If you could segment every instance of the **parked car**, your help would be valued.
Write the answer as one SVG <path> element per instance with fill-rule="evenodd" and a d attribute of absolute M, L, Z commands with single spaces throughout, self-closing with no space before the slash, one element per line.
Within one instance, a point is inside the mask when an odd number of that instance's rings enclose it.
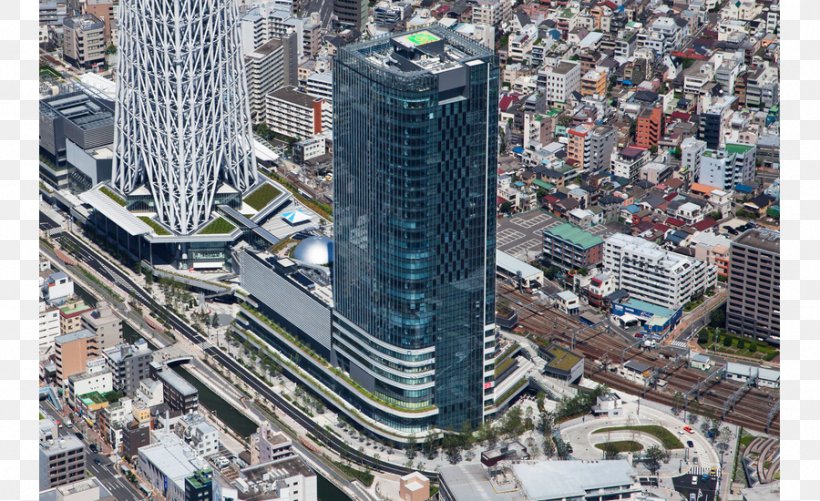
<path fill-rule="evenodd" d="M 693 441 L 689 440 L 688 442 L 687 440 L 687 445 L 689 448 L 693 448 L 694 446 L 694 445 Z"/>

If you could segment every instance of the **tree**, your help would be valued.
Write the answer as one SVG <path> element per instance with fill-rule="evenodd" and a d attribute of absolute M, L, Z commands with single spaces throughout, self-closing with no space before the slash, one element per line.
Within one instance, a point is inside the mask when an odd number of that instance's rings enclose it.
<path fill-rule="evenodd" d="M 700 417 L 696 414 L 690 413 L 687 419 L 690 425 L 696 425 Z"/>
<path fill-rule="evenodd" d="M 417 443 L 416 438 L 414 433 L 408 440 L 405 450 L 405 454 L 411 462 L 416 456 L 417 450 Z"/>
<path fill-rule="evenodd" d="M 739 339 L 737 343 L 737 346 L 738 350 L 744 350 L 746 347 L 746 341 L 742 339 Z"/>
<path fill-rule="evenodd" d="M 569 450 L 570 448 L 569 444 L 562 439 L 558 437 L 553 437 L 553 441 L 555 445 L 556 453 L 559 459 L 565 460 L 569 458 L 569 454 L 570 454 Z"/>
<path fill-rule="evenodd" d="M 546 457 L 550 458 L 554 456 L 556 452 L 555 444 L 551 436 L 546 436 L 543 443 L 543 450 Z"/>
<path fill-rule="evenodd" d="M 723 340 L 722 343 L 724 347 L 731 347 L 732 343 L 732 338 L 728 336 L 723 336 Z"/>
<path fill-rule="evenodd" d="M 544 405 L 546 397 L 546 394 L 542 391 L 538 391 L 536 398 L 537 407 L 542 413 L 545 409 Z"/>
<path fill-rule="evenodd" d="M 756 353 L 758 349 L 757 347 L 757 343 L 753 341 L 752 341 L 748 349 L 749 353 L 753 353 L 752 354 Z"/>
<path fill-rule="evenodd" d="M 509 437 L 518 436 L 523 430 L 524 424 L 522 418 L 522 412 L 520 407 L 515 407 L 507 412 L 502 428 L 502 434 Z"/>
<path fill-rule="evenodd" d="M 710 319 L 709 326 L 716 328 L 723 328 L 726 323 L 726 308 L 725 303 L 711 312 L 709 318 Z"/>
<path fill-rule="evenodd" d="M 617 447 L 613 442 L 607 442 L 602 445 L 602 449 L 604 454 L 604 459 L 610 460 L 617 459 L 619 455 L 619 451 Z"/>
<path fill-rule="evenodd" d="M 426 436 L 425 441 L 423 447 L 424 452 L 428 459 L 432 459 L 436 456 L 438 449 L 437 443 L 435 438 L 432 432 L 428 432 Z"/>
<path fill-rule="evenodd" d="M 544 412 L 542 416 L 542 426 L 545 437 L 547 435 L 551 436 L 554 428 L 555 417 L 553 413 L 548 412 Z"/>
<path fill-rule="evenodd" d="M 512 213 L 511 212 L 513 207 L 513 203 L 509 201 L 506 201 L 501 204 L 499 208 L 499 212 L 506 214 Z"/>
<path fill-rule="evenodd" d="M 445 451 L 448 461 L 452 464 L 458 463 L 461 459 L 461 454 L 464 444 L 461 435 L 446 434 L 442 441 L 443 448 Z"/>
<path fill-rule="evenodd" d="M 212 317 L 211 320 L 211 327 L 215 328 L 219 326 L 219 320 L 218 316 L 216 312 L 214 312 Z"/>
<path fill-rule="evenodd" d="M 667 460 L 669 455 L 667 451 L 656 445 L 654 445 L 646 449 L 643 462 L 653 475 L 660 469 L 661 461 Z"/>

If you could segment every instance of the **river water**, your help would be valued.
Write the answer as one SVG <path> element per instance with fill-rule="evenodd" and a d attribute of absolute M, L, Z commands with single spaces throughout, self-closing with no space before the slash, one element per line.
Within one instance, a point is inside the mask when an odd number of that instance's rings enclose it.
<path fill-rule="evenodd" d="M 257 425 L 211 390 L 187 371 L 183 367 L 174 368 L 178 374 L 199 390 L 199 403 L 208 410 L 215 413 L 217 417 L 240 436 L 247 437 L 256 431 Z M 317 472 L 317 488 L 319 501 L 353 501 L 348 496 L 322 475 Z M 126 342 L 133 342 L 142 337 L 129 324 L 123 323 L 123 337 Z M 75 291 L 88 305 L 95 305 L 95 301 L 92 295 L 75 283 Z M 157 348 L 149 342 L 151 349 Z"/>

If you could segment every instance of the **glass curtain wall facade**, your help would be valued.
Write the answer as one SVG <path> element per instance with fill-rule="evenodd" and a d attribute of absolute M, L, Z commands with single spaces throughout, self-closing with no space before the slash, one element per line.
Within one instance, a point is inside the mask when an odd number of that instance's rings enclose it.
<path fill-rule="evenodd" d="M 492 375 L 485 381 L 485 338 L 491 350 L 494 342 L 495 196 L 497 148 L 498 66 L 496 56 L 489 50 L 447 29 L 430 28 L 414 34 L 381 38 L 341 48 L 334 67 L 334 279 L 333 360 L 376 399 L 404 412 L 437 409 L 436 427 L 459 430 L 466 423 L 474 427 L 482 421 L 486 389 L 492 387 Z"/>

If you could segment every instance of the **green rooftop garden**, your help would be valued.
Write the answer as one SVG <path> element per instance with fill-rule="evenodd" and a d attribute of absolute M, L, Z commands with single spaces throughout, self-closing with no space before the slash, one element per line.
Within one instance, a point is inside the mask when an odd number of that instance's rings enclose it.
<path fill-rule="evenodd" d="M 504 360 L 495 367 L 494 374 L 496 378 L 500 377 L 504 372 L 512 366 L 516 361 L 512 358 L 508 358 Z"/>
<path fill-rule="evenodd" d="M 137 216 L 140 220 L 148 225 L 154 231 L 156 235 L 163 236 L 169 235 L 171 234 L 168 230 L 148 216 Z"/>
<path fill-rule="evenodd" d="M 244 198 L 244 202 L 257 211 L 261 210 L 282 193 L 282 192 L 270 184 L 265 183 Z"/>
<path fill-rule="evenodd" d="M 221 217 L 219 217 L 207 225 L 201 230 L 197 233 L 200 235 L 217 234 L 227 234 L 232 232 L 237 228 L 232 223 Z"/>
<path fill-rule="evenodd" d="M 118 204 L 124 207 L 126 206 L 126 201 L 109 188 L 103 185 L 100 189 L 101 192 L 113 200 Z"/>
<path fill-rule="evenodd" d="M 497 404 L 502 403 L 513 395 L 521 390 L 528 384 L 528 380 L 526 378 L 522 378 L 512 387 L 501 396 L 495 399 L 496 406 Z"/>
<path fill-rule="evenodd" d="M 410 408 L 398 405 L 383 398 L 378 394 L 372 393 L 364 388 L 337 367 L 333 367 L 326 359 L 301 342 L 280 326 L 247 303 L 242 303 L 240 311 L 247 316 L 251 316 L 279 334 L 318 364 L 331 372 L 362 394 L 370 399 L 395 410 L 413 413 L 420 412 L 424 412 L 435 409 L 433 405 L 417 408 Z M 285 360 L 284 364 L 290 367 L 293 363 L 289 360 Z"/>
<path fill-rule="evenodd" d="M 568 350 L 566 350 L 556 345 L 555 344 L 545 350 L 554 358 L 546 365 L 557 370 L 568 372 L 581 360 L 581 358 Z"/>

